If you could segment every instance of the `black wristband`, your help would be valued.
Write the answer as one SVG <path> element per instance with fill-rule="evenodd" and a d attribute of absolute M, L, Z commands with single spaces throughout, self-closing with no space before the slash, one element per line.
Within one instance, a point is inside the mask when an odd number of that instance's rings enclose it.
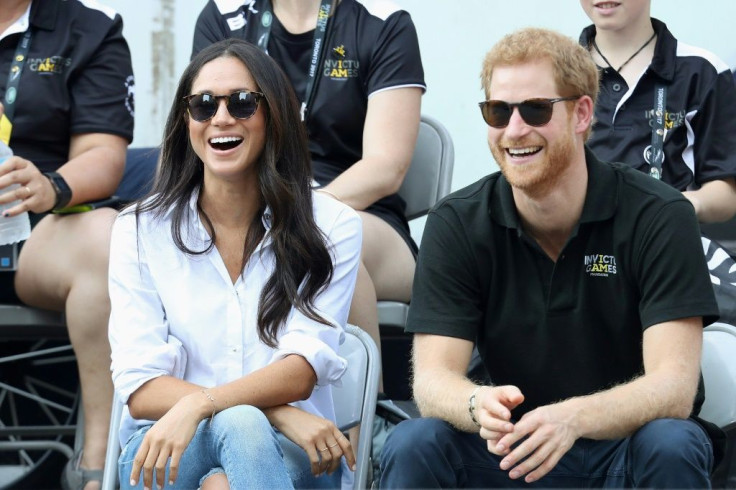
<path fill-rule="evenodd" d="M 58 172 L 47 172 L 43 174 L 48 178 L 51 183 L 56 195 L 56 199 L 52 211 L 56 211 L 65 208 L 71 200 L 72 196 L 72 191 L 71 189 L 63 177 Z"/>

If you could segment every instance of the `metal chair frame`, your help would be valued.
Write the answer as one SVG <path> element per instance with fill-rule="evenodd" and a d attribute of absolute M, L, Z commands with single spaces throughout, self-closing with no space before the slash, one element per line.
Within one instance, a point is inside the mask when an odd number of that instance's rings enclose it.
<path fill-rule="evenodd" d="M 53 450 L 70 459 L 81 445 L 83 429 L 79 389 L 73 391 L 59 387 L 23 369 L 56 369 L 57 364 L 74 363 L 75 358 L 68 340 L 66 325 L 62 314 L 19 305 L 2 304 L 0 308 L 0 338 L 7 342 L 12 341 L 30 342 L 30 347 L 27 352 L 8 353 L 0 358 L 0 371 L 7 374 L 0 377 L 0 452 L 6 455 L 13 452 L 17 453 L 17 463 L 0 464 L 0 479 L 9 485 L 21 481 L 40 466 Z M 24 413 L 29 404 L 37 409 L 41 419 L 36 423 L 28 424 L 28 414 Z M 74 435 L 74 448 L 62 441 L 63 437 Z M 8 378 L 10 372 L 16 373 L 17 382 Z M 49 341 L 56 345 L 48 346 Z"/>

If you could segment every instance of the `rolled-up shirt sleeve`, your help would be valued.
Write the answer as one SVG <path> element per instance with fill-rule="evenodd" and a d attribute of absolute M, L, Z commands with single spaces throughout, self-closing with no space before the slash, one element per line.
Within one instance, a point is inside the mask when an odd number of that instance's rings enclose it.
<path fill-rule="evenodd" d="M 160 299 L 154 287 L 148 268 L 145 249 L 139 241 L 135 215 L 131 213 L 124 213 L 117 218 L 113 227 L 109 271 L 109 291 L 111 302 L 111 310 L 108 333 L 112 354 L 111 368 L 113 383 L 118 394 L 124 403 L 142 385 L 151 379 L 164 375 L 177 375 L 181 378 L 186 365 L 186 352 L 181 342 L 170 335 L 165 313 Z"/>
<path fill-rule="evenodd" d="M 293 353 L 302 356 L 310 363 L 316 374 L 318 386 L 338 383 L 346 368 L 347 362 L 337 354 L 338 347 L 344 340 L 344 331 L 355 286 L 360 259 L 362 240 L 362 223 L 356 211 L 346 207 L 337 215 L 329 231 L 325 230 L 329 248 L 333 258 L 333 276 L 328 286 L 315 297 L 314 305 L 316 310 L 330 325 L 325 325 L 309 318 L 295 309 L 292 310 L 273 356 L 272 362 Z"/>

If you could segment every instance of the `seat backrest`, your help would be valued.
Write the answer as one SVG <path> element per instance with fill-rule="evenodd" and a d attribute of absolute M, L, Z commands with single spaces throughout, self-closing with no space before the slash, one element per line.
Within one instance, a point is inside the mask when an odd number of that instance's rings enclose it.
<path fill-rule="evenodd" d="M 398 193 L 406 203 L 405 217 L 409 220 L 425 215 L 437 201 L 450 192 L 454 162 L 454 149 L 451 137 L 446 128 L 437 120 L 422 114 L 417 141 L 411 164 Z"/>
<path fill-rule="evenodd" d="M 360 423 L 362 408 L 363 394 L 368 375 L 368 353 L 361 341 L 355 334 L 347 332 L 345 340 L 339 349 L 339 355 L 347 360 L 347 368 L 341 379 L 341 386 L 333 388 L 333 396 L 335 408 L 336 422 L 339 428 L 344 431 Z"/>
<path fill-rule="evenodd" d="M 333 397 L 335 408 L 337 426 L 344 431 L 360 423 L 360 431 L 358 447 L 354 449 L 356 457 L 356 470 L 354 476 L 354 488 L 365 488 L 369 472 L 373 421 L 375 414 L 380 368 L 380 355 L 375 343 L 366 332 L 355 326 L 347 325 L 345 342 L 339 347 L 339 355 L 347 360 L 347 369 L 341 379 L 341 386 L 333 388 Z"/>
<path fill-rule="evenodd" d="M 736 327 L 726 324 L 716 323 L 705 328 L 703 336 L 703 347 L 701 367 L 705 385 L 705 400 L 699 415 L 704 419 L 724 428 L 736 422 Z"/>

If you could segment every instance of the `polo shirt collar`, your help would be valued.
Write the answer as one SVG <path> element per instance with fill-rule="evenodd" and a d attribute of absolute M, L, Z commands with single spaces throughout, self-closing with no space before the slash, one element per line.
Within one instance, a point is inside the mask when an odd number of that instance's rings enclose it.
<path fill-rule="evenodd" d="M 618 182 L 613 168 L 610 164 L 599 161 L 590 149 L 586 145 L 585 150 L 586 165 L 588 170 L 588 180 L 585 199 L 579 224 L 607 220 L 614 215 L 617 205 L 617 196 L 616 187 Z M 522 231 L 511 187 L 504 175 L 500 174 L 489 202 L 489 213 L 492 220 L 502 226 L 516 230 L 520 236 Z"/>
<path fill-rule="evenodd" d="M 601 162 L 590 149 L 586 145 L 585 150 L 585 155 L 588 172 L 588 180 L 585 200 L 580 220 L 580 223 L 585 223 L 603 221 L 607 220 L 614 216 L 617 206 L 617 193 L 618 180 L 612 165 L 606 162 Z"/>
<path fill-rule="evenodd" d="M 33 27 L 36 28 L 49 31 L 54 31 L 57 21 L 59 6 L 59 2 L 43 0 L 33 0 L 31 5 L 30 18 L 30 22 Z"/>
<path fill-rule="evenodd" d="M 664 23 L 655 18 L 651 18 L 652 26 L 657 36 L 654 54 L 649 70 L 664 80 L 670 82 L 674 81 L 675 71 L 675 65 L 677 46 L 677 41 L 668 29 Z M 579 38 L 579 44 L 587 48 L 596 34 L 596 30 L 595 25 L 590 25 L 583 30 Z"/>

